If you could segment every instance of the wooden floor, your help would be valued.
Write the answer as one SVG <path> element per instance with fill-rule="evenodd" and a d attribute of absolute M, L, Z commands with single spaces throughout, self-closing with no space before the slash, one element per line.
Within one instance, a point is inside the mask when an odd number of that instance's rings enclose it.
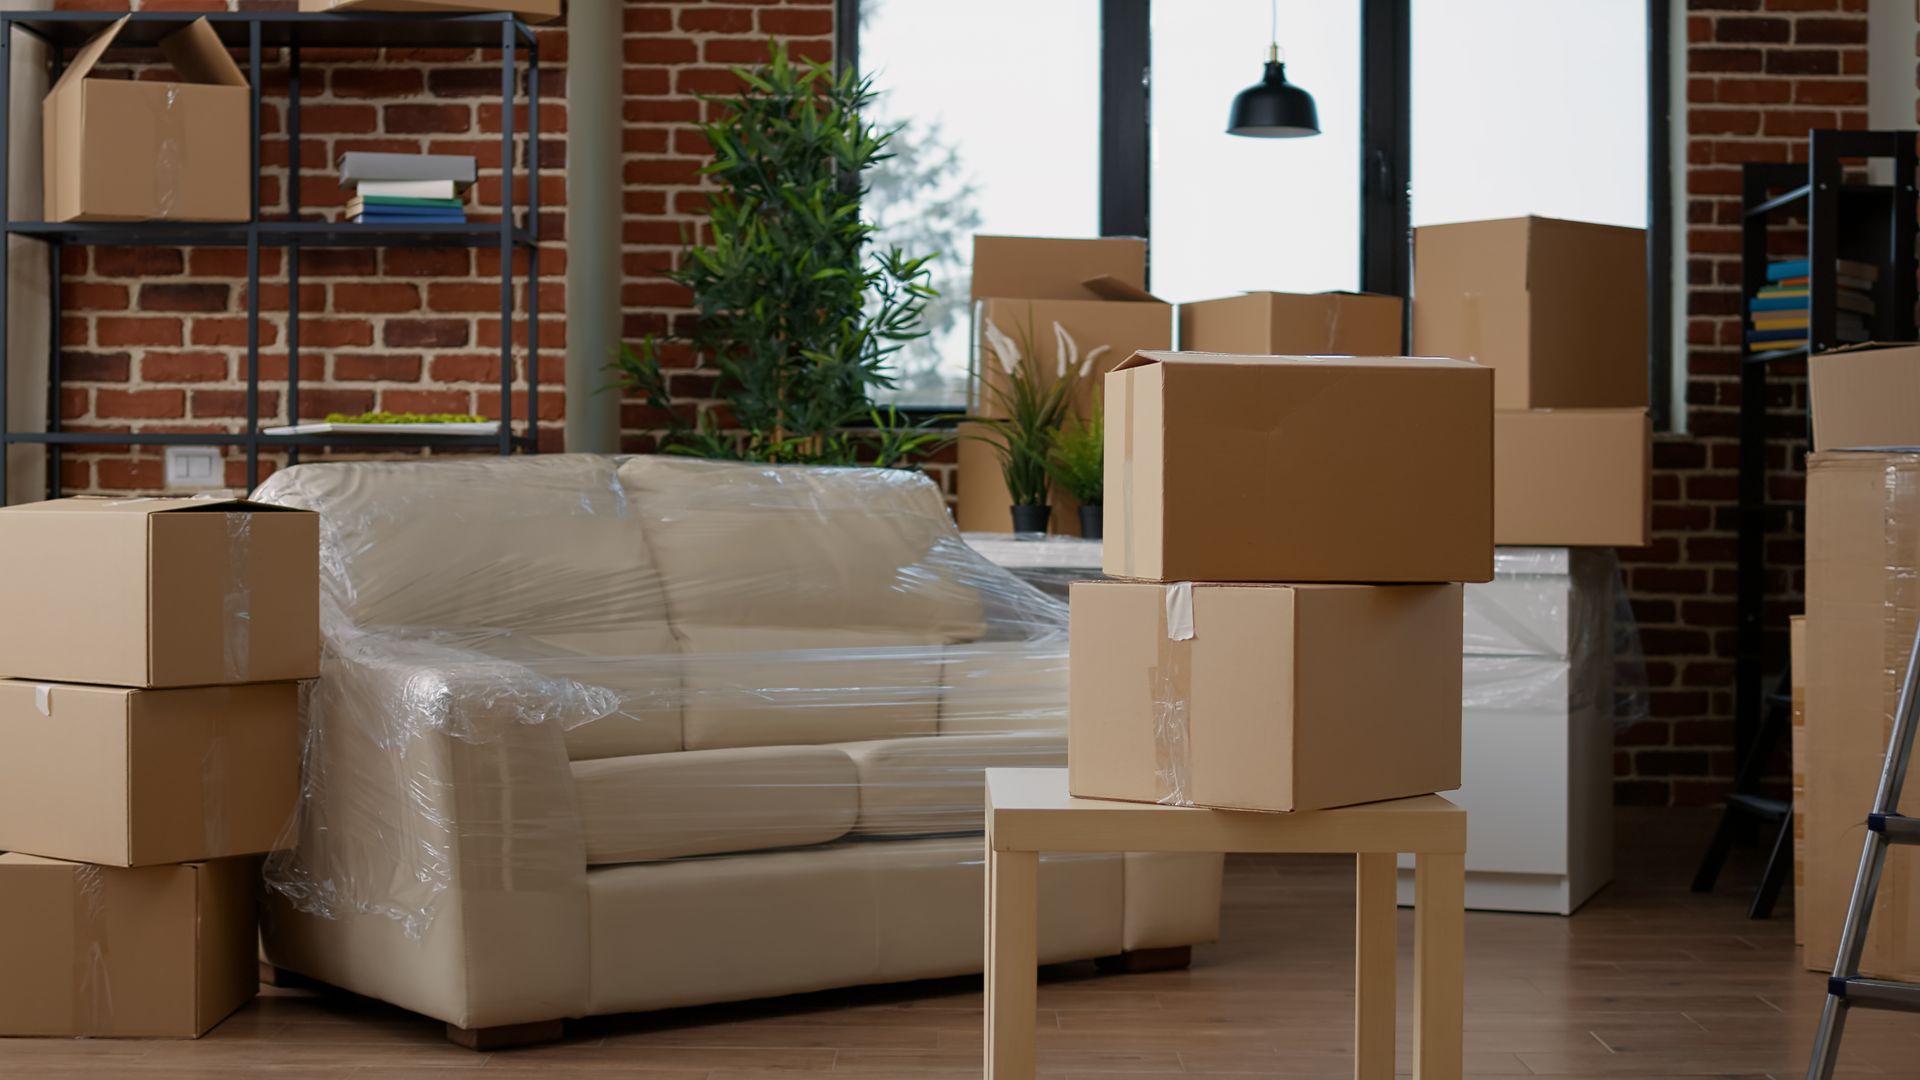
<path fill-rule="evenodd" d="M 1765 923 L 1744 918 L 1745 889 L 1758 875 L 1753 861 L 1732 867 L 1721 894 L 1697 898 L 1684 888 L 1709 819 L 1693 811 L 1623 811 L 1621 879 L 1573 918 L 1468 914 L 1467 1069 L 1469 1076 L 1640 1077 L 1791 1077 L 1804 1075 L 1807 1044 L 1822 1000 L 1823 978 L 1803 970 L 1791 942 L 1790 908 Z M 172 1079 L 259 1076 L 283 1080 L 458 1080 L 452 1070 L 530 1078 L 633 1076 L 643 1080 L 769 1080 L 802 1071 L 938 1080 L 980 1077 L 980 998 L 977 979 L 959 979 L 582 1023 L 564 1045 L 487 1055 L 458 1049 L 443 1041 L 441 1025 L 365 1001 L 274 990 L 199 1042 L 0 1040 L 0 1077 Z M 1103 977 L 1084 964 L 1048 971 L 1040 988 L 1042 1072 L 1075 1080 L 1350 1076 L 1351 860 L 1320 857 L 1240 857 L 1230 860 L 1223 941 L 1199 950 L 1190 972 Z M 1850 1023 L 1841 1075 L 1920 1077 L 1920 1017 L 1859 1012 Z M 1408 986 L 1410 922 L 1402 912 L 1402 991 Z"/>

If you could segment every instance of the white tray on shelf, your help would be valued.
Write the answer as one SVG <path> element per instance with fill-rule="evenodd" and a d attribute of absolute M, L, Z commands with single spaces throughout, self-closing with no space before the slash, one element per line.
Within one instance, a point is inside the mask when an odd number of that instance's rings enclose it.
<path fill-rule="evenodd" d="M 418 423 L 355 423 L 315 422 L 264 428 L 262 434 L 270 436 L 316 434 L 408 434 L 495 435 L 499 430 L 499 421 L 482 421 L 478 422 Z"/>

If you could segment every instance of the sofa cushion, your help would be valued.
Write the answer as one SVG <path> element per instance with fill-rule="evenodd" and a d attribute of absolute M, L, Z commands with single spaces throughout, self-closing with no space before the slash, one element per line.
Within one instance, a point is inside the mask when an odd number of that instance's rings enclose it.
<path fill-rule="evenodd" d="M 943 736 L 994 733 L 1055 733 L 1064 740 L 1067 724 L 1068 682 L 1068 650 L 1064 634 L 1057 639 L 980 642 L 948 646 L 944 651 L 945 660 L 938 730 Z"/>
<path fill-rule="evenodd" d="M 782 628 L 734 628 L 710 626 L 682 627 L 685 738 L 688 749 L 767 745 L 811 744 L 934 734 L 937 726 L 943 663 L 940 645 L 898 632 L 873 633 L 827 627 L 804 631 Z"/>
<path fill-rule="evenodd" d="M 984 830 L 984 768 L 1064 767 L 1066 760 L 1066 736 L 1062 733 L 1002 734 L 878 740 L 840 744 L 859 772 L 859 817 L 853 831 L 858 835 L 901 837 Z"/>
<path fill-rule="evenodd" d="M 825 843 L 847 834 L 858 812 L 857 774 L 847 755 L 828 747 L 766 747 L 642 755 L 574 762 L 572 768 L 588 865 L 604 865 Z"/>

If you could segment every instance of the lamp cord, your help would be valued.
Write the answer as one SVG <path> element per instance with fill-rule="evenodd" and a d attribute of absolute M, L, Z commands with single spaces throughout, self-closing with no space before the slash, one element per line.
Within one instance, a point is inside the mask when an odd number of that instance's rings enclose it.
<path fill-rule="evenodd" d="M 1278 0 L 1271 0 L 1270 7 L 1270 41 L 1269 62 L 1278 63 L 1281 58 L 1280 49 L 1277 38 L 1277 10 Z"/>

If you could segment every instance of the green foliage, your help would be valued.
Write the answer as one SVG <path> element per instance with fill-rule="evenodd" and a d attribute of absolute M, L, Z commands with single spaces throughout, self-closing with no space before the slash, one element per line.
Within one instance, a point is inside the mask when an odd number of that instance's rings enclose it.
<path fill-rule="evenodd" d="M 988 407 L 986 417 L 970 418 L 978 431 L 970 437 L 989 445 L 998 458 L 1013 505 L 1045 505 L 1049 502 L 1051 477 L 1049 463 L 1063 420 L 1071 414 L 1072 396 L 1080 372 L 1063 361 L 1056 376 L 1049 379 L 1042 370 L 1030 332 L 1017 341 L 1003 333 L 989 319 L 984 326 L 986 340 L 980 381 L 982 398 Z"/>
<path fill-rule="evenodd" d="M 874 98 L 870 81 L 815 61 L 794 61 L 777 41 L 764 68 L 734 70 L 743 86 L 713 121 L 701 126 L 715 157 L 702 171 L 719 186 L 709 198 L 709 243 L 690 246 L 671 279 L 690 289 L 698 319 L 683 340 L 716 378 L 715 396 L 726 402 L 731 434 L 711 411 L 689 423 L 672 400 L 659 338 L 622 347 L 614 366 L 618 382 L 674 417 L 669 447 L 677 452 L 757 461 L 850 464 L 877 455 L 892 457 L 931 434 L 901 427 L 897 413 L 875 411 L 871 393 L 892 384 L 891 356 L 923 333 L 921 312 L 933 295 L 927 257 L 869 250 L 874 229 L 860 214 L 863 174 L 886 157 L 890 134 L 863 121 L 862 112 Z M 879 439 L 847 434 L 846 428 L 880 424 Z"/>
<path fill-rule="evenodd" d="M 1103 499 L 1104 465 L 1104 418 L 1102 404 L 1096 396 L 1089 418 L 1083 420 L 1070 414 L 1056 436 L 1048 462 L 1048 472 L 1056 483 L 1082 505 L 1098 505 Z"/>
<path fill-rule="evenodd" d="M 374 411 L 358 414 L 348 414 L 337 412 L 326 414 L 325 421 L 329 423 L 352 424 L 407 424 L 430 423 L 470 423 L 483 422 L 486 418 L 470 414 L 446 413 L 426 413 Z"/>

